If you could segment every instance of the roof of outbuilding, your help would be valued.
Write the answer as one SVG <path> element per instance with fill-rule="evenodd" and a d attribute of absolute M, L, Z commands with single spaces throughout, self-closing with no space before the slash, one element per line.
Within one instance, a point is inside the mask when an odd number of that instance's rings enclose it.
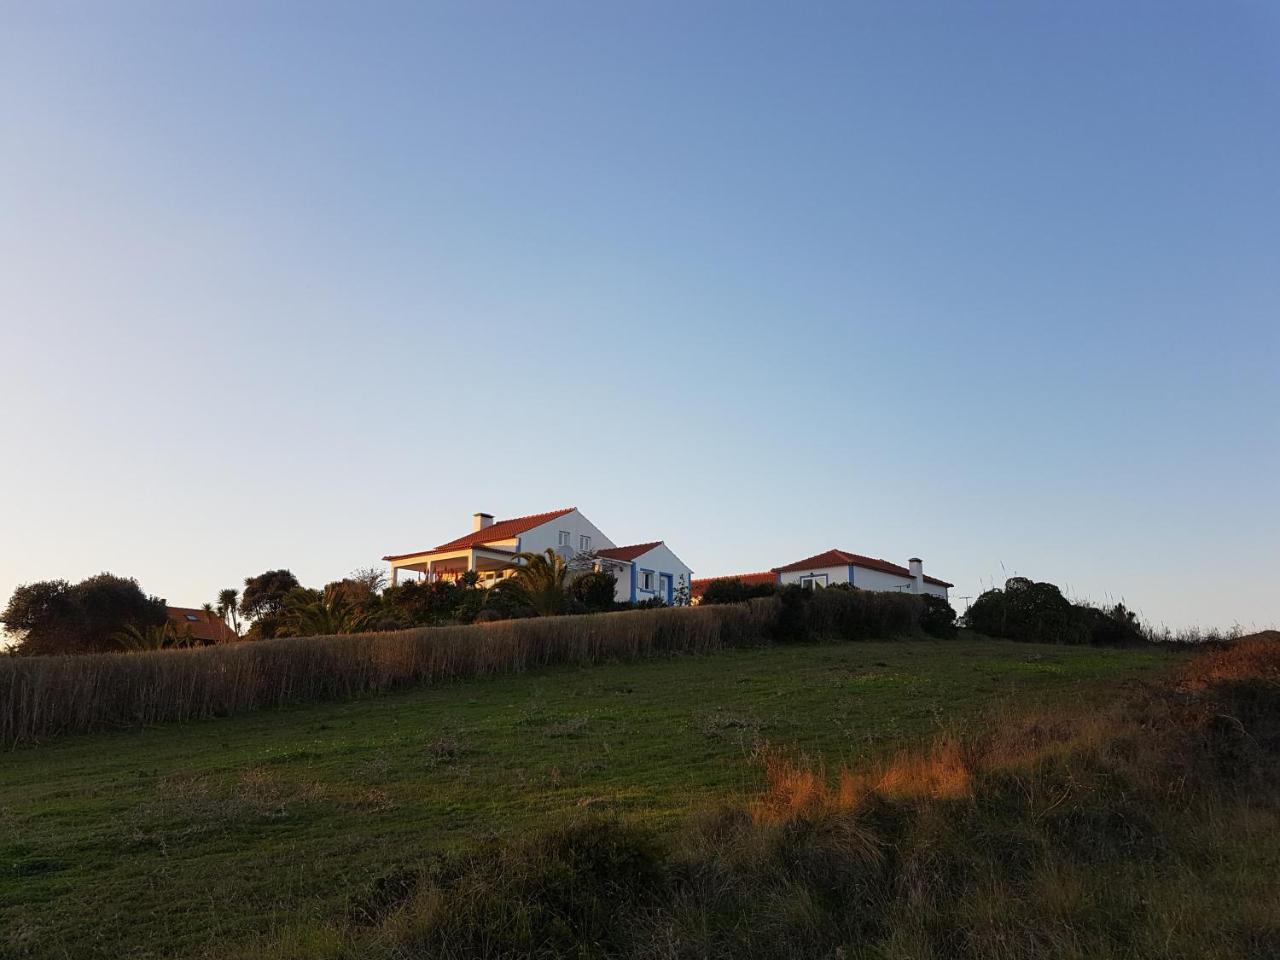
<path fill-rule="evenodd" d="M 220 643 L 238 639 L 231 628 L 215 613 L 199 608 L 166 607 L 166 616 L 180 630 L 189 629 L 193 639 L 206 643 Z"/>
<path fill-rule="evenodd" d="M 661 545 L 664 541 L 656 541 L 652 542 L 604 549 L 596 551 L 597 556 L 624 562 L 629 562 L 647 553 L 654 548 Z"/>
<path fill-rule="evenodd" d="M 886 560 L 851 553 L 834 548 L 823 553 L 774 569 L 778 573 L 851 565 L 875 570 L 910 579 L 910 569 Z M 925 574 L 922 579 L 932 584 L 951 588 L 953 584 Z"/>
<path fill-rule="evenodd" d="M 521 517 L 496 521 L 489 526 L 429 549 L 398 555 L 384 556 L 383 560 L 392 561 L 425 554 L 466 548 L 514 538 L 529 530 L 574 511 L 576 507 L 569 507 L 558 510 Z"/>

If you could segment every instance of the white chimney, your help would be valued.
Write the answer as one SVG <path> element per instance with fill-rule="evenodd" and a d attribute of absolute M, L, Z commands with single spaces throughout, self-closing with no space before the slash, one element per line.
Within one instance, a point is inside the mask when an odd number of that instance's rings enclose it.
<path fill-rule="evenodd" d="M 919 557 L 914 557 L 909 559 L 909 569 L 912 580 L 912 592 L 916 594 L 924 594 L 923 573 L 922 561 Z"/>
<path fill-rule="evenodd" d="M 485 513 L 479 512 L 473 515 L 473 532 L 477 532 L 492 525 L 494 521 L 493 515 Z"/>

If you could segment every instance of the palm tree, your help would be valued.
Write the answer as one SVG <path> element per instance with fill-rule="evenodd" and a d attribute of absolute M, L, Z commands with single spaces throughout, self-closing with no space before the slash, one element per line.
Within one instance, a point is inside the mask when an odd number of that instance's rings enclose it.
<path fill-rule="evenodd" d="M 518 591 L 539 616 L 548 616 L 563 613 L 567 605 L 567 589 L 569 568 L 564 558 L 550 547 L 543 554 L 524 552 L 517 555 L 521 563 L 514 576 L 514 589 Z"/>
<path fill-rule="evenodd" d="M 163 624 L 140 627 L 132 622 L 112 637 L 122 649 L 131 652 L 158 650 L 173 647 L 183 647 L 194 646 L 196 642 L 188 625 L 179 630 L 170 620 Z"/>
<path fill-rule="evenodd" d="M 285 627 L 289 635 L 304 637 L 355 633 L 371 629 L 375 623 L 378 611 L 376 604 L 370 609 L 352 599 L 340 589 L 334 589 L 331 585 L 319 599 L 286 607 L 285 615 Z"/>
<path fill-rule="evenodd" d="M 230 627 L 238 638 L 240 634 L 238 616 L 238 608 L 239 592 L 234 588 L 227 588 L 219 591 L 217 604 L 215 611 Z"/>

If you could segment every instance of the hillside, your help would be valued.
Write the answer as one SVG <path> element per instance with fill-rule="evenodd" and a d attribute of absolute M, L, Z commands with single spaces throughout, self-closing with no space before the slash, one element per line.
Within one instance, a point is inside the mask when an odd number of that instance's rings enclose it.
<path fill-rule="evenodd" d="M 950 642 L 870 643 L 752 649 L 580 669 L 560 668 L 509 677 L 193 723 L 72 736 L 6 755 L 0 767 L 0 955 L 8 957 L 210 957 L 253 952 L 257 944 L 329 924 L 376 880 L 431 853 L 492 833 L 514 837 L 568 814 L 599 810 L 667 830 L 719 798 L 754 793 L 765 780 L 755 753 L 764 744 L 834 766 L 861 763 L 919 743 L 946 727 L 1045 705 L 1107 703 L 1129 681 L 1163 676 L 1181 657 L 1166 652 L 1037 646 L 969 639 Z"/>

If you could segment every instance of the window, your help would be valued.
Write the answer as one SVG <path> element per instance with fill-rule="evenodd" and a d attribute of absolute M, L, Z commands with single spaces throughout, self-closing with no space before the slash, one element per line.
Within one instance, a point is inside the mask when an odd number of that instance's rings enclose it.
<path fill-rule="evenodd" d="M 186 620 L 192 622 L 198 622 L 199 620 L 198 616 L 194 614 L 186 614 L 185 617 Z"/>
<path fill-rule="evenodd" d="M 821 575 L 811 575 L 802 577 L 800 581 L 803 588 L 810 589 L 828 586 L 828 577 L 825 573 Z"/>
<path fill-rule="evenodd" d="M 591 546 L 591 537 L 586 535 L 580 535 L 579 540 L 580 544 L 579 549 L 583 551 L 589 550 Z"/>
<path fill-rule="evenodd" d="M 570 532 L 561 530 L 558 535 L 558 541 L 560 546 L 569 546 L 570 542 Z"/>
<path fill-rule="evenodd" d="M 653 572 L 648 570 L 643 570 L 641 573 L 641 584 L 640 589 L 651 592 L 653 591 Z"/>

